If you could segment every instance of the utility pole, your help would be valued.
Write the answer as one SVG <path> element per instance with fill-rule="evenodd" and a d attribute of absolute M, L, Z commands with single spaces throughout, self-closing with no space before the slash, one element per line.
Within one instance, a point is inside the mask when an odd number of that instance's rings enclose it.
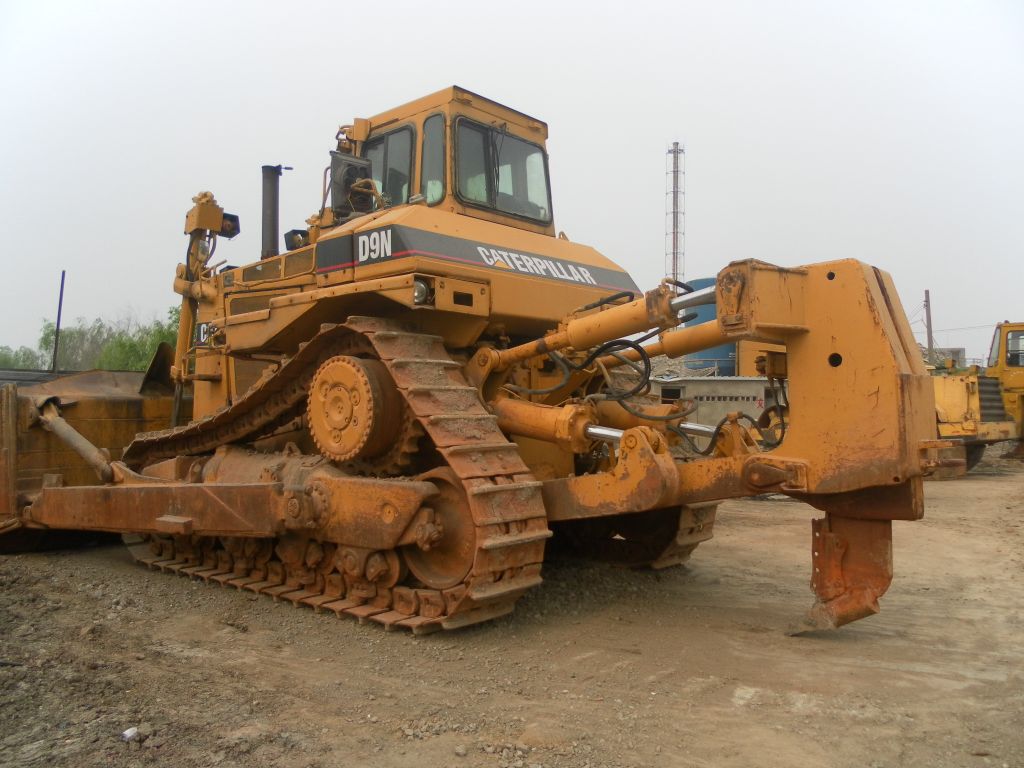
<path fill-rule="evenodd" d="M 931 314 L 930 293 L 926 288 L 925 293 L 924 304 L 927 341 L 927 356 L 928 362 L 934 364 L 934 343 Z"/>
<path fill-rule="evenodd" d="M 53 351 L 51 365 L 51 372 L 57 372 L 57 363 L 61 325 L 62 310 L 65 282 L 66 271 L 62 269 L 61 276 L 57 316 Z"/>

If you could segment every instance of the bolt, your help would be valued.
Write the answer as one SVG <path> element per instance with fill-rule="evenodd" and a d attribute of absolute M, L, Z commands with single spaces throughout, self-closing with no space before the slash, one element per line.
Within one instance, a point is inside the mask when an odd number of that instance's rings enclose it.
<path fill-rule="evenodd" d="M 628 435 L 624 442 L 624 446 L 628 449 L 633 449 L 637 447 L 637 439 L 635 435 Z"/>
<path fill-rule="evenodd" d="M 391 502 L 386 502 L 382 505 L 381 512 L 381 516 L 383 521 L 388 524 L 392 523 L 397 516 L 398 510 Z"/>

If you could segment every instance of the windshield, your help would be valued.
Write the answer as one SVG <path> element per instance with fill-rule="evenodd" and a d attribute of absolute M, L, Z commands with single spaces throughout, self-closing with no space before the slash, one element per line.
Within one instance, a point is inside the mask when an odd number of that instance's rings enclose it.
<path fill-rule="evenodd" d="M 988 367 L 996 366 L 999 362 L 999 346 L 1001 329 L 998 325 L 995 329 L 988 359 L 987 364 Z"/>
<path fill-rule="evenodd" d="M 546 155 L 541 147 L 500 131 L 461 119 L 457 125 L 457 188 L 459 196 L 467 203 L 546 223 L 551 221 Z"/>

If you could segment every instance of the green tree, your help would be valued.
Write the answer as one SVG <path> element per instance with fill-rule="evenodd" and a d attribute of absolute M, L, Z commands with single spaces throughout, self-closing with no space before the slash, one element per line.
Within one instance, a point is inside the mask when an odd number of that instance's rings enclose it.
<path fill-rule="evenodd" d="M 34 369 L 48 367 L 49 360 L 43 361 L 41 353 L 28 347 L 22 346 L 16 349 L 6 346 L 0 346 L 0 369 Z"/>
<path fill-rule="evenodd" d="M 133 324 L 111 336 L 103 347 L 97 360 L 95 367 L 107 370 L 146 370 L 158 345 L 162 342 L 167 342 L 173 345 L 177 338 L 179 306 L 168 311 L 167 320 L 163 322 L 156 320 L 146 325 Z"/>
<path fill-rule="evenodd" d="M 155 320 L 149 323 L 139 323 L 135 318 L 125 318 L 113 322 L 97 319 L 90 321 L 80 318 L 73 323 L 61 328 L 57 366 L 58 370 L 88 370 L 97 368 L 108 370 L 146 370 L 158 345 L 163 341 L 173 344 L 176 340 L 180 307 L 174 307 L 169 310 L 165 321 Z M 0 345 L 0 368 L 30 369 L 50 367 L 56 328 L 52 321 L 44 320 L 40 333 L 37 351 L 24 346 L 16 349 Z"/>
<path fill-rule="evenodd" d="M 101 319 L 87 321 L 83 318 L 78 318 L 71 324 L 61 327 L 57 360 L 57 370 L 88 370 L 96 368 L 102 351 L 118 332 L 117 328 Z M 55 322 L 48 320 L 44 320 L 37 347 L 42 355 L 48 351 L 52 355 L 55 337 Z M 128 325 L 123 320 L 118 325 Z"/>

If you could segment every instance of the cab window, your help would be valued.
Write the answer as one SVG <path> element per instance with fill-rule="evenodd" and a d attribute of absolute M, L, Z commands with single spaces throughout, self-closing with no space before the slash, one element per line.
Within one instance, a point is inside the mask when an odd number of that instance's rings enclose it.
<path fill-rule="evenodd" d="M 456 170 L 458 195 L 468 203 L 544 223 L 551 222 L 550 200 L 546 156 L 541 147 L 511 135 L 504 131 L 460 119 L 456 125 Z"/>
<path fill-rule="evenodd" d="M 543 150 L 539 147 L 506 134 L 495 132 L 498 174 L 497 207 L 501 211 L 543 221 L 550 220 L 546 166 Z"/>
<path fill-rule="evenodd" d="M 1016 367 L 1024 367 L 1024 331 L 1009 331 L 1007 334 L 1007 342 L 1006 365 Z"/>
<path fill-rule="evenodd" d="M 461 120 L 458 125 L 457 177 L 459 194 L 465 201 L 493 207 L 487 177 L 488 157 L 489 153 L 487 149 L 488 134 L 486 130 Z"/>
<path fill-rule="evenodd" d="M 428 205 L 433 205 L 441 201 L 444 196 L 445 148 L 444 144 L 445 140 L 444 119 L 442 115 L 433 115 L 424 122 L 423 129 L 423 142 L 421 172 L 421 187 L 420 191 Z"/>
<path fill-rule="evenodd" d="M 412 155 L 413 133 L 411 128 L 403 128 L 384 135 L 370 139 L 365 144 L 363 154 L 371 163 L 371 175 L 382 195 L 389 200 L 391 205 L 405 204 L 408 200 L 412 168 Z"/>

